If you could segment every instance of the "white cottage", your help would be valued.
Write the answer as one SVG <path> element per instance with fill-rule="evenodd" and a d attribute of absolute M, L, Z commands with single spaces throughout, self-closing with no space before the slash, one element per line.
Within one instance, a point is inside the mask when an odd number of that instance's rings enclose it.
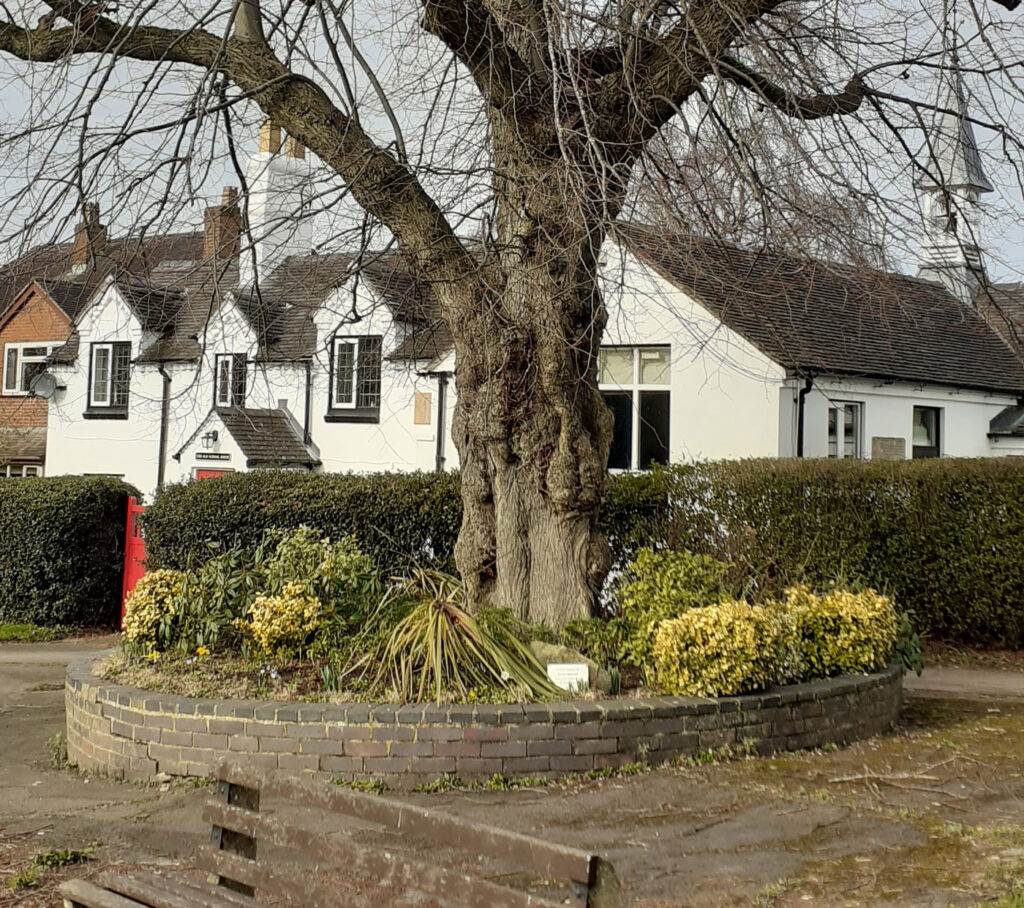
<path fill-rule="evenodd" d="M 931 163 L 922 182 L 932 239 L 917 277 L 739 249 L 636 224 L 617 224 L 602 259 L 609 319 L 598 366 L 598 380 L 615 419 L 610 468 L 639 470 L 655 462 L 770 456 L 895 458 L 1024 454 L 1024 367 L 1012 325 L 992 318 L 1024 302 L 1019 290 L 989 284 L 976 243 L 980 193 L 990 190 L 964 111 L 962 86 L 955 74 L 943 82 L 945 112 L 935 124 Z M 200 252 L 178 260 L 163 255 L 146 273 L 113 271 L 75 316 L 72 338 L 51 360 L 57 388 L 49 409 L 48 472 L 118 474 L 149 494 L 164 483 L 267 467 L 333 471 L 432 470 L 459 466 L 451 435 L 457 364 L 434 298 L 397 253 L 313 254 L 306 226 L 286 216 L 302 199 L 306 163 L 300 146 L 266 126 L 249 170 L 249 214 L 255 248 L 239 250 L 240 213 L 234 189 L 207 211 Z"/>

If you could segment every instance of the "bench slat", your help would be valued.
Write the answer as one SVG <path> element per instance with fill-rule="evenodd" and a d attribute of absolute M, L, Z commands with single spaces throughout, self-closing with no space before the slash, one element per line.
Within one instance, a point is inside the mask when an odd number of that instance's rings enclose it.
<path fill-rule="evenodd" d="M 322 782 L 281 775 L 269 777 L 233 763 L 225 763 L 220 767 L 218 778 L 227 782 L 361 819 L 427 839 L 442 846 L 454 846 L 484 856 L 511 861 L 522 868 L 546 877 L 565 878 L 589 887 L 597 882 L 599 857 L 577 849 L 545 842 L 532 837 L 485 825 L 468 822 L 444 813 L 358 791 L 326 786 Z"/>
<path fill-rule="evenodd" d="M 60 891 L 65 908 L 140 908 L 140 903 L 109 891 L 82 879 L 72 879 L 60 884 Z"/>
<path fill-rule="evenodd" d="M 219 897 L 225 906 L 231 906 L 231 908 L 263 908 L 260 902 L 249 896 L 234 891 L 223 886 L 214 885 L 189 878 L 184 878 L 179 885 L 202 893 L 209 894 Z"/>
<path fill-rule="evenodd" d="M 317 857 L 340 869 L 357 872 L 404 892 L 414 891 L 443 898 L 446 904 L 481 908 L 559 908 L 562 904 L 455 871 L 438 864 L 428 864 L 401 858 L 383 851 L 315 832 L 294 829 L 271 817 L 229 816 L 230 808 L 213 803 L 206 810 L 211 822 L 232 825 L 239 822 L 252 830 L 258 839 L 278 846 L 298 848 L 308 855 Z M 207 847 L 198 854 L 198 866 L 251 886 L 273 897 L 282 896 L 296 904 L 318 908 L 336 905 L 336 893 L 300 872 L 276 869 Z"/>
<path fill-rule="evenodd" d="M 216 892 L 205 892 L 181 885 L 183 880 L 173 880 L 153 874 L 139 874 L 133 873 L 124 875 L 109 873 L 103 873 L 98 878 L 98 882 L 106 888 L 154 908 L 238 908 L 233 902 L 223 898 Z"/>

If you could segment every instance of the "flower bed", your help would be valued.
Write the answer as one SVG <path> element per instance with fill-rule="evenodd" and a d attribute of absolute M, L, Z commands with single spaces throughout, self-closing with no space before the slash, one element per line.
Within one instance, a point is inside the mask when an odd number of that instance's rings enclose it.
<path fill-rule="evenodd" d="M 678 697 L 500 704 L 341 704 L 200 699 L 157 693 L 104 682 L 94 672 L 92 660 L 69 665 L 66 687 L 68 759 L 84 770 L 126 779 L 149 780 L 158 773 L 204 778 L 224 758 L 239 758 L 262 770 L 304 771 L 335 780 L 381 779 L 393 788 L 410 788 L 451 772 L 466 780 L 524 776 L 553 778 L 646 760 L 652 763 L 738 745 L 763 753 L 843 743 L 886 731 L 898 718 L 902 693 L 902 669 L 896 664 L 879 673 L 846 676 L 782 687 L 751 695 L 705 699 Z"/>

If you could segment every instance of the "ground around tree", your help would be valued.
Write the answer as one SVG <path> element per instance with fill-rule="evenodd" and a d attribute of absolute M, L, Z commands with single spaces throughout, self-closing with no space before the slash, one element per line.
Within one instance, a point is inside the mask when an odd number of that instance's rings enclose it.
<path fill-rule="evenodd" d="M 835 750 L 680 766 L 570 786 L 507 791 L 453 791 L 409 797 L 487 823 L 499 815 L 510 828 L 606 853 L 614 862 L 635 904 L 656 908 L 661 906 L 920 905 L 1024 905 L 1024 698 L 968 700 L 948 695 L 941 699 L 910 697 L 897 733 Z M 63 729 L 63 674 L 66 661 L 111 643 L 94 638 L 43 644 L 9 644 L 0 650 L 0 906 L 59 906 L 56 885 L 60 879 L 131 867 L 189 870 L 193 848 L 207 832 L 199 816 L 208 791 L 192 783 L 166 782 L 148 786 L 115 783 L 51 766 L 53 738 Z M 58 868 L 39 867 L 36 887 L 9 889 L 8 883 L 31 867 L 36 856 L 91 849 L 91 860 Z"/>

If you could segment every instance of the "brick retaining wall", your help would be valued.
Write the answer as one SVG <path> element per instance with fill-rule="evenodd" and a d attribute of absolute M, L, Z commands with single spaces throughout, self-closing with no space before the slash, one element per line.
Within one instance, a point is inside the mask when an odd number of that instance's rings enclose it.
<path fill-rule="evenodd" d="M 902 673 L 896 665 L 879 674 L 850 676 L 775 689 L 765 693 L 708 700 L 674 697 L 502 705 L 379 705 L 210 700 L 155 693 L 104 682 L 92 673 L 91 660 L 70 664 L 66 682 L 68 759 L 83 769 L 121 778 L 143 780 L 158 774 L 204 777 L 225 757 L 240 757 L 258 768 L 309 771 L 333 778 L 380 777 L 394 788 L 407 788 L 451 772 L 466 780 L 502 775 L 555 776 L 632 762 L 645 753 L 652 763 L 748 741 L 761 754 L 843 743 L 885 731 L 897 720 L 902 700 Z"/>

